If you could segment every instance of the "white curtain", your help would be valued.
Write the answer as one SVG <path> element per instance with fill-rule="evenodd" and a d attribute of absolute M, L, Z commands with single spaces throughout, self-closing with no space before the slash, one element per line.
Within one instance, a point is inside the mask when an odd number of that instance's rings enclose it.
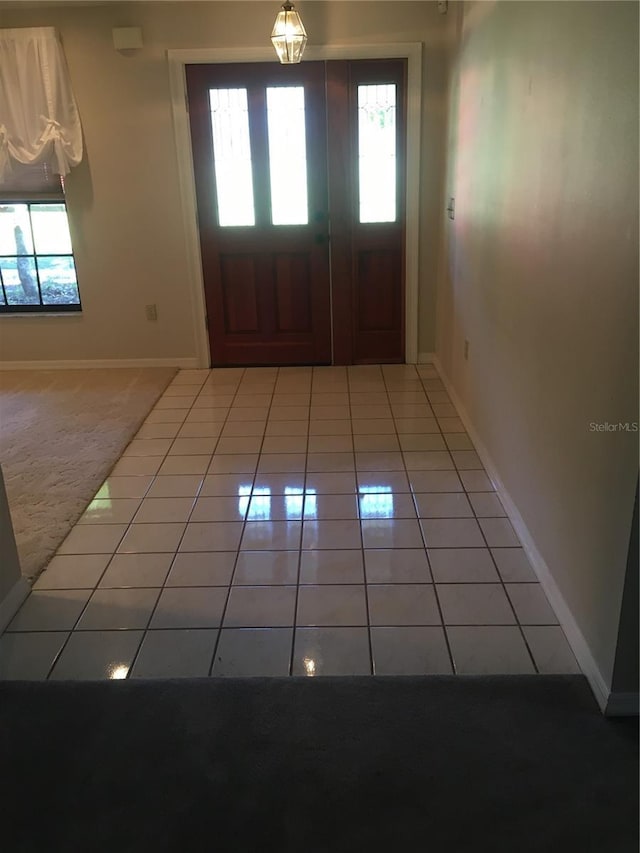
<path fill-rule="evenodd" d="M 64 53 L 56 30 L 51 27 L 0 30 L 0 185 L 11 176 L 12 162 L 26 166 L 47 164 L 52 172 L 64 176 L 81 161 L 83 150 L 81 124 L 70 82 Z"/>

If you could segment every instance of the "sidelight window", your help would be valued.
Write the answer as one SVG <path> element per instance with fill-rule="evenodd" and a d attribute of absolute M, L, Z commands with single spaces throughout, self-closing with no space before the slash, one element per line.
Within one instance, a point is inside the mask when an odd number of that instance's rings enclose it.
<path fill-rule="evenodd" d="M 396 160 L 397 136 L 396 113 L 396 84 L 368 84 L 358 86 L 358 149 L 359 171 L 359 219 L 360 223 L 395 222 L 397 217 L 397 171 Z"/>

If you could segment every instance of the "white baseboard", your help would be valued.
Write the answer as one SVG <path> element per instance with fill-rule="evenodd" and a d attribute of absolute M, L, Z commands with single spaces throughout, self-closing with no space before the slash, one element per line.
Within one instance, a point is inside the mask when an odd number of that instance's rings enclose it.
<path fill-rule="evenodd" d="M 640 708 L 640 694 L 637 692 L 611 692 L 606 706 L 605 713 L 606 716 L 638 716 Z"/>
<path fill-rule="evenodd" d="M 121 359 L 68 360 L 0 361 L 0 370 L 21 370 L 32 369 L 36 370 L 102 368 L 131 368 L 154 367 L 173 367 L 185 369 L 192 369 L 200 367 L 197 357 L 189 357 L 183 358 L 177 357 L 175 358 L 155 358 Z"/>
<path fill-rule="evenodd" d="M 429 352 L 423 353 L 418 353 L 418 363 L 420 364 L 431 363 L 435 363 L 437 359 L 436 353 Z"/>
<path fill-rule="evenodd" d="M 24 577 L 20 577 L 0 603 L 0 632 L 4 631 L 32 589 L 29 583 Z"/>
<path fill-rule="evenodd" d="M 434 363 L 449 394 L 502 503 L 536 575 L 547 596 L 550 604 L 556 615 L 579 665 L 588 682 L 601 709 L 605 713 L 611 695 L 608 686 L 572 613 L 556 583 L 546 562 L 538 550 L 533 539 L 513 500 L 506 489 L 486 448 L 477 433 L 469 416 L 444 371 L 437 354 L 434 359 Z"/>

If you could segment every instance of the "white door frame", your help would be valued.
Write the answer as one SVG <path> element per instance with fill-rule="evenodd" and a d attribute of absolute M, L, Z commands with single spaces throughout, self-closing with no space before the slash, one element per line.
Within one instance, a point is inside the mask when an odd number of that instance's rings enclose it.
<path fill-rule="evenodd" d="M 239 63 L 277 61 L 271 48 L 242 47 L 238 48 L 185 49 L 167 51 L 170 80 L 170 89 L 185 240 L 187 248 L 187 280 L 191 294 L 192 316 L 198 363 L 201 368 L 210 367 L 210 356 L 201 257 L 191 142 L 187 103 L 185 65 L 201 63 Z M 398 44 L 308 46 L 305 52 L 305 60 L 406 58 L 408 63 L 407 99 L 406 220 L 405 255 L 405 359 L 407 363 L 416 363 L 418 359 L 419 220 L 420 196 L 420 147 L 422 88 L 422 43 L 396 43 Z"/>

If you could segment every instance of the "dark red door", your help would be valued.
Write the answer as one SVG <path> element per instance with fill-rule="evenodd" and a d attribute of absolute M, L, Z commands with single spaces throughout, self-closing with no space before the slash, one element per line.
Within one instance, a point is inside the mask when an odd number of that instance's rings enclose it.
<path fill-rule="evenodd" d="M 285 67 L 273 63 L 187 66 L 187 81 L 204 281 L 213 364 L 303 364 L 404 361 L 404 61 L 311 62 Z"/>
<path fill-rule="evenodd" d="M 327 194 L 324 65 L 311 63 L 293 67 L 267 63 L 236 65 L 198 65 L 186 67 L 203 269 L 212 359 L 213 364 L 319 364 L 331 362 L 329 267 L 327 228 Z"/>
<path fill-rule="evenodd" d="M 405 85 L 406 64 L 404 60 L 358 60 L 327 62 L 331 243 L 333 326 L 333 363 L 346 364 L 404 362 L 405 205 L 406 163 Z"/>

